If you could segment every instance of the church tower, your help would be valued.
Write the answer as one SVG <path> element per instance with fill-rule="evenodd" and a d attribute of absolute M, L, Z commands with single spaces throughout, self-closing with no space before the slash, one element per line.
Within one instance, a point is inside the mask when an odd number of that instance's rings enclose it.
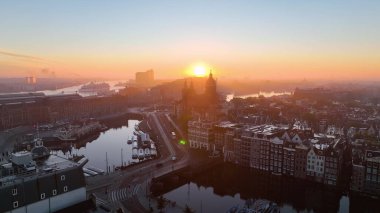
<path fill-rule="evenodd" d="M 211 102 L 209 103 L 216 104 L 218 99 L 216 89 L 216 82 L 213 77 L 212 71 L 210 71 L 209 77 L 206 82 L 205 88 L 205 92 L 204 94 L 206 98 Z"/>

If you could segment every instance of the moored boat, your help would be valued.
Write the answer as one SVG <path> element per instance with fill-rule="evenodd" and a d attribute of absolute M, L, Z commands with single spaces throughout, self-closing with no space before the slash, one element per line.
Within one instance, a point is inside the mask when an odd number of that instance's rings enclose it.
<path fill-rule="evenodd" d="M 132 159 L 137 159 L 138 157 L 138 149 L 133 148 L 132 151 Z"/>
<path fill-rule="evenodd" d="M 150 149 L 149 148 L 145 148 L 144 150 L 145 158 L 149 158 L 151 154 L 150 151 Z"/>
<path fill-rule="evenodd" d="M 132 144 L 132 138 L 130 138 L 127 140 L 127 144 Z"/>
<path fill-rule="evenodd" d="M 138 158 L 139 160 L 143 160 L 145 156 L 144 150 L 141 148 L 139 149 L 138 150 Z"/>

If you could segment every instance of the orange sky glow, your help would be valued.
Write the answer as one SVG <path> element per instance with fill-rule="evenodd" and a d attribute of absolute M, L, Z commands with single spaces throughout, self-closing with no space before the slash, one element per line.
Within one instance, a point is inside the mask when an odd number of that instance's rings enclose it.
<path fill-rule="evenodd" d="M 154 69 L 156 78 L 163 79 L 172 79 L 193 76 L 195 67 L 202 66 L 208 71 L 212 69 L 218 79 L 286 80 L 291 79 L 351 80 L 380 80 L 380 5 L 374 1 L 348 2 L 344 5 L 339 1 L 297 2 L 297 4 L 263 2 L 259 1 L 246 2 L 221 0 L 217 2 L 211 1 L 164 1 L 160 3 L 150 2 L 110 2 L 94 1 L 92 5 L 88 5 L 83 2 L 71 1 L 58 2 L 38 0 L 32 3 L 18 4 L 10 2 L 0 7 L 0 13 L 6 18 L 0 19 L 0 77 L 23 77 L 33 75 L 40 77 L 125 79 L 133 79 L 136 72 Z"/>

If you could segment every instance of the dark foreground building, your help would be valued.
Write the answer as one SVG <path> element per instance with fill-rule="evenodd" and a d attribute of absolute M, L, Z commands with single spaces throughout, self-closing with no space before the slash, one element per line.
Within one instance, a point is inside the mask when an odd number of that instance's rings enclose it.
<path fill-rule="evenodd" d="M 0 184 L 0 212 L 14 212 L 21 213 L 23 212 L 34 213 L 54 212 L 82 202 L 86 201 L 86 187 L 84 175 L 81 167 L 87 162 L 84 159 L 81 164 L 53 155 L 45 155 L 45 147 L 40 146 L 30 152 L 25 151 L 21 152 L 13 153 L 10 163 L 1 165 Z"/>

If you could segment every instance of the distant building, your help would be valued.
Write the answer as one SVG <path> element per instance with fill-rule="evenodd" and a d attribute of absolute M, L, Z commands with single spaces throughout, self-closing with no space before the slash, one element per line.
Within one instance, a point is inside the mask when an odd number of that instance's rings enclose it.
<path fill-rule="evenodd" d="M 143 86 L 150 86 L 154 84 L 154 71 L 152 70 L 147 70 L 149 71 L 141 72 L 136 72 L 135 77 L 136 84 Z"/>
<path fill-rule="evenodd" d="M 125 112 L 126 109 L 127 99 L 117 96 L 95 97 L 82 97 L 77 94 L 70 94 L 46 96 L 42 93 L 29 93 L 25 94 L 14 94 L 0 95 L 0 130 L 25 125 L 35 125 L 38 123 L 46 123 L 60 121 L 64 120 L 65 121 L 75 120 L 83 118 L 96 117 L 107 115 L 115 113 Z"/>
<path fill-rule="evenodd" d="M 332 95 L 332 91 L 327 89 L 321 88 L 304 89 L 296 88 L 293 95 L 294 95 L 295 98 L 311 98 L 315 99 L 328 98 Z"/>
<path fill-rule="evenodd" d="M 30 76 L 25 78 L 25 83 L 29 85 L 33 85 L 37 83 L 37 78 L 34 76 Z"/>

